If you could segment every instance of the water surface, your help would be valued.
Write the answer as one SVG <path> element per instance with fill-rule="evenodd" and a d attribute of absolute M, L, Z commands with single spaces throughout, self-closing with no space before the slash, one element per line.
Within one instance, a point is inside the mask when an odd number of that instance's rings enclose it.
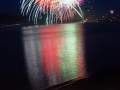
<path fill-rule="evenodd" d="M 6 27 L 0 28 L 0 90 L 10 90 L 8 89 L 15 90 L 38 90 L 46 88 L 66 82 L 72 81 L 77 78 L 83 78 L 87 75 L 88 76 L 95 74 L 93 73 L 110 71 L 120 67 L 120 23 L 88 23 L 84 24 L 72 23 L 70 24 L 53 25 L 47 26 L 18 26 Z"/>
<path fill-rule="evenodd" d="M 65 24 L 63 25 L 56 25 L 44 26 L 38 27 L 40 26 L 32 27 L 23 27 L 23 35 L 24 47 L 25 51 L 26 63 L 28 70 L 28 74 L 30 81 L 32 87 L 33 85 L 33 89 L 41 89 L 59 84 L 73 79 L 83 77 L 86 73 L 85 63 L 84 52 L 84 31 L 82 25 L 76 24 Z"/>

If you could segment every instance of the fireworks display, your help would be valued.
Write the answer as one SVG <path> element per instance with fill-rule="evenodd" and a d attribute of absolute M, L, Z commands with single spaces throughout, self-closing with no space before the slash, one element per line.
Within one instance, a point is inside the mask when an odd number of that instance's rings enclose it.
<path fill-rule="evenodd" d="M 60 20 L 62 24 L 63 20 L 65 21 L 70 20 L 72 20 L 76 14 L 80 16 L 82 19 L 83 17 L 83 13 L 81 9 L 81 5 L 83 4 L 84 0 L 21 0 L 21 12 L 23 15 L 27 14 L 25 15 L 29 14 L 29 20 L 32 20 L 30 19 L 34 20 L 34 23 L 37 24 L 37 19 L 43 14 L 47 16 L 46 20 L 48 24 L 50 24 L 57 23 L 59 19 L 59 22 Z"/>

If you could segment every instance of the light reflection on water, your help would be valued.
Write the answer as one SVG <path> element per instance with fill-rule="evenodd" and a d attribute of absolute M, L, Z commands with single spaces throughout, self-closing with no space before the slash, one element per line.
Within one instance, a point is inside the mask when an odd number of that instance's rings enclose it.
<path fill-rule="evenodd" d="M 59 84 L 70 80 L 84 76 L 86 72 L 85 66 L 84 49 L 84 34 L 82 26 L 78 24 L 64 24 L 62 25 L 57 25 L 45 26 L 39 27 L 23 28 L 23 32 L 24 48 L 25 52 L 26 62 L 28 73 L 29 78 L 31 86 L 32 86 L 33 90 L 37 90 L 45 88 Z"/>

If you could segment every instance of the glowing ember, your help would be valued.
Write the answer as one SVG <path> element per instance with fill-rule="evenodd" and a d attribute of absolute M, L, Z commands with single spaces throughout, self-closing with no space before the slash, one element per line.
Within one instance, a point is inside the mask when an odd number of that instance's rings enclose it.
<path fill-rule="evenodd" d="M 114 10 L 110 10 L 110 13 L 113 14 L 114 14 Z"/>

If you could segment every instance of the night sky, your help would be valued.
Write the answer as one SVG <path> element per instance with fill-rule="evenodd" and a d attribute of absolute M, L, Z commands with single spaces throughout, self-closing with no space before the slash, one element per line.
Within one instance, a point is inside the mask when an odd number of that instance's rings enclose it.
<path fill-rule="evenodd" d="M 97 15 L 102 15 L 110 13 L 109 12 L 109 10 L 113 9 L 114 10 L 116 15 L 120 15 L 120 10 L 119 12 L 120 6 L 120 0 L 94 0 L 94 2 L 94 3 L 87 4 L 86 2 L 86 5 L 91 6 L 93 6 L 93 9 L 88 12 L 83 8 L 83 10 L 87 15 L 91 15 L 89 14 L 94 15 L 92 14 Z M 12 15 L 10 14 L 15 15 L 20 15 L 20 0 L 0 0 L 0 14 L 7 14 Z M 89 9 L 87 6 L 85 9 Z M 92 2 L 93 0 L 88 0 Z"/>

